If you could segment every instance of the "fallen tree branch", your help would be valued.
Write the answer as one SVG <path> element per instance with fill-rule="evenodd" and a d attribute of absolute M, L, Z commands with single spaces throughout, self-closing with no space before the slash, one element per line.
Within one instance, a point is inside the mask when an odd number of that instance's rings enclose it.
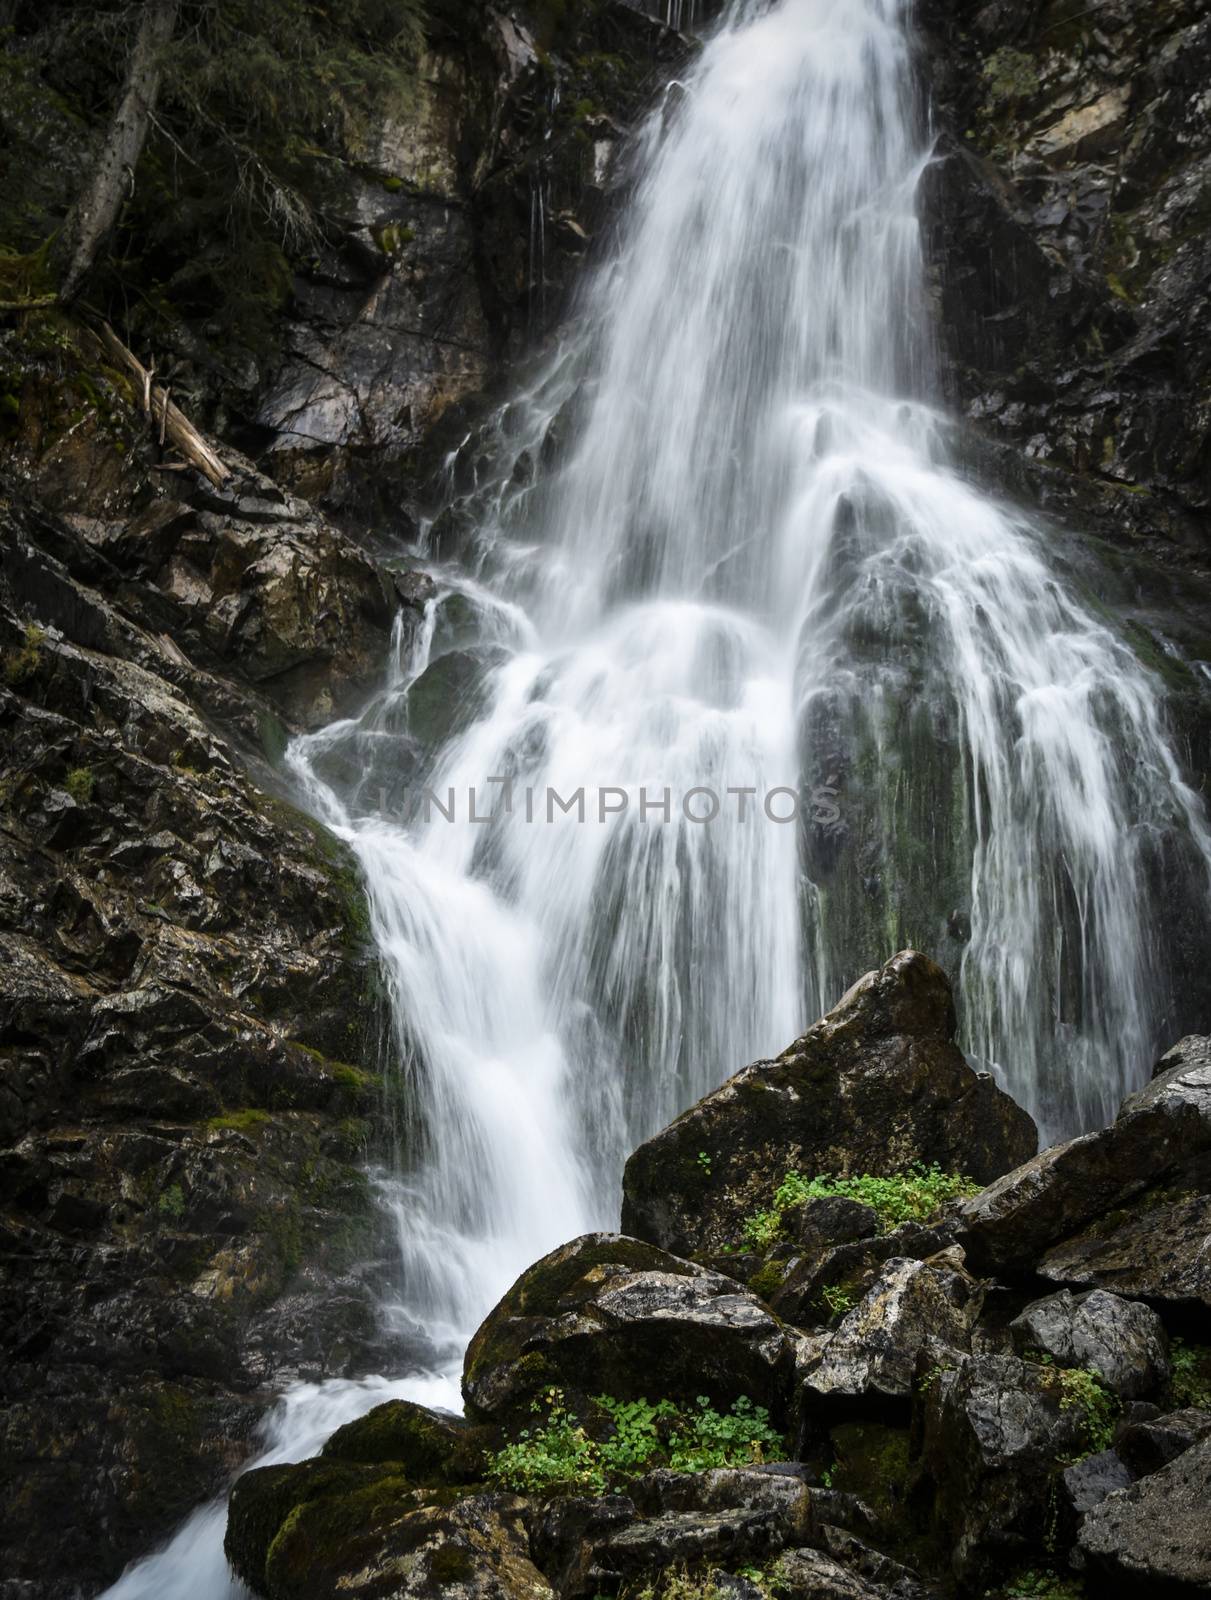
<path fill-rule="evenodd" d="M 166 389 L 152 383 L 152 374 L 122 342 L 107 323 L 101 323 L 100 337 L 106 349 L 133 377 L 140 387 L 145 411 L 154 433 L 159 410 L 159 435 L 162 443 L 166 437 L 192 466 L 216 486 L 220 486 L 231 476 L 230 471 L 170 397 Z"/>

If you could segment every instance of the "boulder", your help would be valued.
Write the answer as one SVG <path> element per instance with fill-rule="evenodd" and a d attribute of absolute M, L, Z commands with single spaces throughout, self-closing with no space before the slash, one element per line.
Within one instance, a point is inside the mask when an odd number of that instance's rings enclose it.
<path fill-rule="evenodd" d="M 952 1571 L 964 1586 L 990 1584 L 1008 1572 L 1041 1561 L 1054 1480 L 1060 1464 L 1081 1455 L 1087 1446 L 1087 1421 L 1079 1407 L 1066 1405 L 1057 1370 L 1002 1356 L 961 1356 L 954 1370 L 934 1372 L 924 1389 L 922 1461 L 935 1486 L 933 1512 L 935 1533 L 952 1551 Z"/>
<path fill-rule="evenodd" d="M 324 1497 L 356 1493 L 385 1478 L 383 1470 L 337 1461 L 316 1460 L 255 1468 L 237 1477 L 229 1498 L 224 1550 L 231 1567 L 254 1592 L 266 1596 L 269 1592 L 265 1566 L 269 1549 L 286 1519 L 299 1506 Z"/>
<path fill-rule="evenodd" d="M 1095 1373 L 1123 1399 L 1134 1399 L 1160 1387 L 1169 1377 L 1168 1343 L 1161 1320 L 1151 1308 L 1099 1290 L 1076 1296 L 1066 1289 L 1030 1305 L 1010 1324 L 1016 1346 L 1021 1355 L 1033 1350 L 1052 1358 L 1059 1366 L 1084 1368 Z"/>
<path fill-rule="evenodd" d="M 696 1566 L 717 1562 L 741 1565 L 759 1565 L 784 1550 L 788 1531 L 780 1513 L 770 1509 L 750 1510 L 736 1509 L 687 1513 L 670 1513 L 635 1522 L 604 1537 L 592 1547 L 579 1593 L 597 1593 L 671 1566 Z"/>
<path fill-rule="evenodd" d="M 905 1399 L 911 1395 L 919 1358 L 926 1352 L 936 1363 L 970 1349 L 971 1331 L 983 1300 L 979 1287 L 965 1272 L 935 1267 L 908 1258 L 889 1261 L 864 1299 L 845 1315 L 817 1367 L 805 1379 L 803 1403 L 809 1406 L 813 1397 L 841 1399 L 873 1394 Z"/>
<path fill-rule="evenodd" d="M 342 1426 L 323 1445 L 322 1458 L 336 1462 L 359 1463 L 393 1463 L 410 1481 L 420 1484 L 469 1484 L 484 1475 L 484 1447 L 481 1431 L 467 1425 L 462 1419 L 437 1413 L 411 1401 L 393 1400 L 374 1408 L 366 1415 Z"/>
<path fill-rule="evenodd" d="M 1172 1198 L 1154 1192 L 1132 1207 L 1099 1218 L 1043 1255 L 1036 1270 L 1048 1281 L 1078 1285 L 1102 1285 L 1128 1296 L 1140 1296 L 1177 1306 L 1194 1301 L 1211 1310 L 1211 1264 L 1205 1244 L 1211 1233 L 1211 1194 L 1179 1194 Z"/>
<path fill-rule="evenodd" d="M 805 1542 L 813 1532 L 812 1493 L 796 1474 L 751 1468 L 689 1473 L 661 1470 L 648 1475 L 632 1489 L 633 1503 L 648 1515 L 633 1521 L 599 1512 L 596 1525 L 587 1534 L 575 1559 L 564 1567 L 563 1594 L 592 1594 L 653 1571 L 683 1564 L 695 1565 L 716 1562 L 734 1566 L 761 1563 L 788 1547 Z"/>
<path fill-rule="evenodd" d="M 938 1600 L 939 1591 L 921 1581 L 916 1573 L 846 1530 L 825 1524 L 820 1530 L 819 1543 L 825 1553 L 838 1561 L 853 1574 L 878 1587 L 878 1592 L 889 1600 Z"/>
<path fill-rule="evenodd" d="M 1087 1457 L 1064 1469 L 1062 1476 L 1063 1494 L 1071 1512 L 1077 1519 L 1100 1503 L 1110 1494 L 1129 1485 L 1134 1481 L 1135 1475 L 1115 1450 L 1105 1450 Z"/>
<path fill-rule="evenodd" d="M 854 985 L 834 1009 L 777 1058 L 749 1065 L 633 1153 L 624 1173 L 623 1229 L 680 1254 L 713 1251 L 737 1239 L 744 1214 L 768 1207 L 775 1188 L 790 1167 L 808 1174 L 893 1173 L 923 1161 L 987 1182 L 1030 1157 L 1038 1144 L 1033 1122 L 992 1080 L 971 1070 L 954 1041 L 956 1022 L 950 986 L 941 968 L 917 951 L 904 951 Z"/>
<path fill-rule="evenodd" d="M 531 1546 L 536 1563 L 562 1596 L 577 1596 L 592 1584 L 587 1572 L 597 1544 L 634 1521 L 639 1514 L 633 1500 L 624 1494 L 599 1496 L 563 1496 L 554 1498 L 535 1511 L 531 1526 Z"/>
<path fill-rule="evenodd" d="M 735 1564 L 759 1562 L 808 1537 L 812 1528 L 812 1497 L 803 1480 L 792 1472 L 747 1468 L 690 1473 L 659 1470 L 636 1482 L 628 1496 L 574 1497 L 554 1501 L 536 1515 L 532 1539 L 536 1560 L 564 1597 L 590 1595 L 671 1566 L 719 1561 Z"/>
<path fill-rule="evenodd" d="M 550 1386 L 561 1388 L 574 1406 L 602 1393 L 621 1399 L 645 1397 L 692 1404 L 701 1394 L 726 1407 L 743 1395 L 784 1419 L 789 1404 L 794 1347 L 782 1325 L 757 1298 L 730 1279 L 641 1242 L 618 1235 L 592 1233 L 558 1248 L 526 1271 L 492 1311 L 469 1344 L 462 1384 L 469 1415 L 489 1422 L 529 1423 L 532 1401 Z"/>
<path fill-rule="evenodd" d="M 1147 1595 L 1149 1600 L 1211 1593 L 1211 1437 L 1205 1439 L 1132 1487 L 1110 1495 L 1085 1516 L 1078 1538 L 1096 1593 Z"/>
<path fill-rule="evenodd" d="M 886 1600 L 888 1589 L 876 1586 L 829 1555 L 817 1550 L 804 1548 L 787 1552 L 779 1560 L 771 1576 L 770 1591 L 776 1600 Z"/>
<path fill-rule="evenodd" d="M 814 1327 L 834 1315 L 835 1294 L 830 1303 L 830 1291 L 841 1291 L 850 1302 L 867 1294 L 887 1263 L 894 1259 L 925 1260 L 951 1248 L 955 1234 L 947 1223 L 931 1224 L 908 1222 L 887 1233 L 853 1239 L 822 1250 L 804 1250 L 776 1263 L 770 1262 L 750 1280 L 750 1287 L 764 1286 L 770 1307 L 785 1321 L 801 1327 Z M 775 1274 L 779 1281 L 765 1282 Z"/>
<path fill-rule="evenodd" d="M 1122 1429 L 1115 1448 L 1137 1478 L 1157 1471 L 1204 1439 L 1211 1435 L 1211 1411 L 1191 1407 L 1147 1420 L 1133 1421 Z"/>
<path fill-rule="evenodd" d="M 554 1592 L 531 1560 L 526 1502 L 502 1493 L 470 1496 L 450 1505 L 421 1504 L 395 1480 L 386 1479 L 362 1492 L 316 1499 L 297 1508 L 274 1540 L 266 1560 L 267 1600 L 328 1600 L 335 1594 L 390 1600 L 442 1600 L 457 1594 L 461 1600 L 554 1600 Z"/>
<path fill-rule="evenodd" d="M 1051 1281 L 1106 1289 L 1159 1302 L 1211 1304 L 1211 1263 L 1204 1244 L 1211 1227 L 1211 1061 L 1202 1039 L 1192 1037 L 1169 1052 L 1149 1086 L 1126 1100 L 1112 1126 L 1050 1149 L 998 1180 L 961 1207 L 958 1221 L 967 1250 L 977 1269 L 1035 1271 Z"/>

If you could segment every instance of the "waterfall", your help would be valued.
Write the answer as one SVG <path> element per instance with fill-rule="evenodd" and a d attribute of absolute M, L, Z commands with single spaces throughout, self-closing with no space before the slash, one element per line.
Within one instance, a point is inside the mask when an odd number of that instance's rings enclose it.
<path fill-rule="evenodd" d="M 399 1393 L 450 1394 L 464 1340 L 510 1281 L 547 1248 L 590 1227 L 613 1225 L 626 1152 L 742 1064 L 783 1047 L 853 979 L 911 941 L 947 961 L 960 983 L 965 1043 L 1057 1137 L 1103 1121 L 1143 1078 L 1162 1029 L 1166 884 L 1186 877 L 1205 906 L 1211 839 L 1167 741 L 1157 684 L 1098 611 L 1049 561 L 1047 530 L 973 486 L 951 462 L 948 419 L 937 407 L 915 202 L 929 159 L 902 0 L 785 0 L 734 9 L 637 138 L 637 185 L 615 250 L 588 282 L 569 338 L 450 460 L 451 506 L 426 547 L 438 591 L 417 638 L 398 630 L 387 685 L 364 714 L 292 744 L 288 759 L 310 806 L 355 849 L 364 870 L 409 1113 L 399 1174 L 385 1188 L 399 1223 L 400 1271 L 384 1298 L 435 1342 L 437 1375 L 400 1380 Z M 111 1591 L 127 1600 L 148 1592 L 146 1563 Z M 300 1453 L 306 1429 L 281 1422 L 274 1448 Z"/>

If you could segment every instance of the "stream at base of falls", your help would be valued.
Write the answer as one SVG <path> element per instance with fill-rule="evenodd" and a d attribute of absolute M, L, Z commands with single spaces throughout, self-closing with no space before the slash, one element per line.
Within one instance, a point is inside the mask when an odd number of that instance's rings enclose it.
<path fill-rule="evenodd" d="M 617 1225 L 620 1172 L 628 1151 L 745 1063 L 782 1049 L 856 977 L 911 942 L 948 962 L 957 985 L 965 1048 L 1030 1110 L 1049 1140 L 1106 1122 L 1146 1073 L 1172 1021 L 1166 942 L 1178 901 L 1207 909 L 1211 838 L 1169 743 L 1158 686 L 1098 607 L 1052 566 L 1045 529 L 977 488 L 950 463 L 950 422 L 935 406 L 916 191 L 932 154 L 901 0 L 784 0 L 735 8 L 636 138 L 637 183 L 614 250 L 589 280 L 567 339 L 448 465 L 466 536 L 457 557 L 422 547 L 437 588 L 419 632 L 398 628 L 383 690 L 363 714 L 292 743 L 287 758 L 303 800 L 360 858 L 410 1119 L 400 1173 L 383 1185 L 399 1238 L 399 1274 L 382 1288 L 386 1316 L 422 1330 L 435 1351 L 430 1372 L 294 1387 L 267 1420 L 261 1464 L 310 1454 L 338 1424 L 393 1395 L 457 1409 L 460 1353 L 480 1320 L 526 1265 L 578 1232 Z M 126 1573 L 110 1600 L 218 1600 L 230 1594 L 219 1506 L 198 1512 L 165 1550 Z M 405 816 L 399 797 L 423 786 L 446 804 Z M 764 801 L 807 794 L 793 823 Z"/>

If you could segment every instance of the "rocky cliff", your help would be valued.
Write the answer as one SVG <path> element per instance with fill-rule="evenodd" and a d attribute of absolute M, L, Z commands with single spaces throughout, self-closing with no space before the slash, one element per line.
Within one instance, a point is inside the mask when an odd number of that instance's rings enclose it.
<path fill-rule="evenodd" d="M 356 708 L 383 678 L 393 622 L 415 626 L 432 586 L 378 554 L 414 528 L 435 459 L 514 356 L 558 317 L 577 265 L 607 221 L 616 147 L 659 72 L 686 44 L 638 11 L 612 3 L 536 14 L 452 6 L 431 17 L 412 97 L 371 107 L 356 148 L 335 148 L 324 191 L 324 248 L 291 259 L 291 283 L 252 329 L 191 312 L 147 260 L 123 267 L 130 304 L 118 327 L 196 424 L 213 430 L 226 477 L 219 485 L 187 467 L 164 434 L 163 415 L 102 337 L 114 272 L 103 268 L 90 305 L 0 312 L 0 905 L 0 1179 L 3 1243 L 0 1319 L 4 1350 L 0 1594 L 93 1593 L 223 1483 L 250 1448 L 273 1381 L 366 1372 L 388 1363 L 369 1285 L 386 1274 L 364 1163 L 387 1141 L 397 1111 L 380 1073 L 378 989 L 362 888 L 353 855 L 296 807 L 280 760 L 288 738 Z M 5 250 L 40 237 L 63 211 L 93 136 L 79 58 L 40 59 L 38 23 L 19 8 L 8 61 Z"/>

